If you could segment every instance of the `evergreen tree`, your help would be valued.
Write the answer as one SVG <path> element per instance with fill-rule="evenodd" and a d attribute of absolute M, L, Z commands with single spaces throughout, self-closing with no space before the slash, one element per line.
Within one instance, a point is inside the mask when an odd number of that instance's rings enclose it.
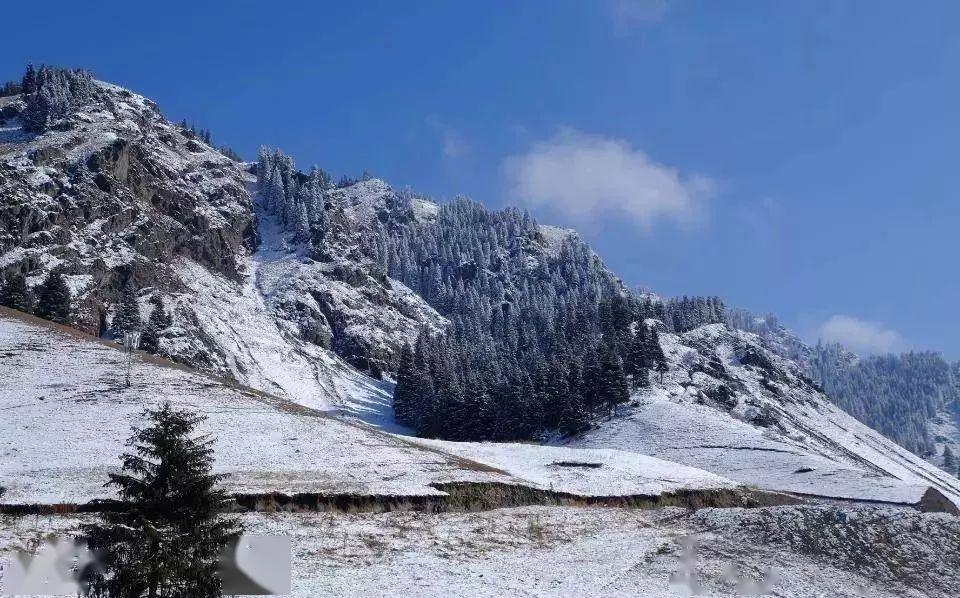
<path fill-rule="evenodd" d="M 611 411 L 617 405 L 627 402 L 629 398 L 629 390 L 626 377 L 621 360 L 613 344 L 607 344 L 601 354 L 598 394 L 600 395 L 602 406 Z"/>
<path fill-rule="evenodd" d="M 28 64 L 28 65 L 22 79 L 22 90 L 24 94 L 31 94 L 36 90 L 37 80 L 37 74 L 33 64 Z"/>
<path fill-rule="evenodd" d="M 132 280 L 128 277 L 126 282 L 122 288 L 120 298 L 115 311 L 111 324 L 111 331 L 114 338 L 122 339 L 125 333 L 135 331 L 140 331 L 143 325 L 139 305 L 137 298 L 137 291 L 133 285 Z"/>
<path fill-rule="evenodd" d="M 0 305 L 28 313 L 32 313 L 34 305 L 33 295 L 27 284 L 25 275 L 18 273 L 8 276 L 0 288 Z"/>
<path fill-rule="evenodd" d="M 405 343 L 400 353 L 400 362 L 394 394 L 394 412 L 396 420 L 405 425 L 412 425 L 414 421 L 412 411 L 415 401 L 416 388 L 417 384 L 413 350 L 409 343 Z"/>
<path fill-rule="evenodd" d="M 140 348 L 145 351 L 156 354 L 159 352 L 159 338 L 162 331 L 170 326 L 170 315 L 166 310 L 160 295 L 153 295 L 150 300 L 152 308 L 146 324 L 143 327 L 140 342 Z"/>
<path fill-rule="evenodd" d="M 634 387 L 641 388 L 649 386 L 648 370 L 653 366 L 647 328 L 643 322 L 639 322 L 626 347 L 624 359 L 624 371 L 631 377 Z"/>
<path fill-rule="evenodd" d="M 39 287 L 37 293 L 37 301 L 35 314 L 39 317 L 64 324 L 69 324 L 71 313 L 71 294 L 68 286 L 59 269 L 51 271 Z"/>
<path fill-rule="evenodd" d="M 942 468 L 946 471 L 950 473 L 954 473 L 956 471 L 957 465 L 955 457 L 952 451 L 949 446 L 945 446 L 943 452 L 943 464 Z"/>
<path fill-rule="evenodd" d="M 655 328 L 651 328 L 647 337 L 647 345 L 645 361 L 649 367 L 653 367 L 659 372 L 666 367 L 666 359 L 659 341 L 659 334 Z"/>
<path fill-rule="evenodd" d="M 559 430 L 566 435 L 576 434 L 586 429 L 589 420 L 589 416 L 583 396 L 583 381 L 581 368 L 579 362 L 574 362 L 569 365 L 568 386 L 569 391 L 560 403 L 560 413 Z"/>
<path fill-rule="evenodd" d="M 655 370 L 659 375 L 659 379 L 660 383 L 663 383 L 664 374 L 668 372 L 669 368 L 665 361 L 658 361 L 655 365 Z"/>
<path fill-rule="evenodd" d="M 176 409 L 167 403 L 158 408 L 145 410 L 144 415 L 150 426 L 135 429 L 127 444 L 132 450 L 121 455 L 122 473 L 109 475 L 109 484 L 117 488 L 121 503 L 119 511 L 105 512 L 100 523 L 84 527 L 89 547 L 97 554 L 100 568 L 87 575 L 85 595 L 92 597 L 212 597 L 221 595 L 221 581 L 217 574 L 217 557 L 229 541 L 240 533 L 240 525 L 235 519 L 222 516 L 230 502 L 228 495 L 218 486 L 221 476 L 211 474 L 213 459 L 212 439 L 192 436 L 204 417 Z"/>
<path fill-rule="evenodd" d="M 88 71 L 70 70 L 42 66 L 33 75 L 29 66 L 23 82 L 30 87 L 31 91 L 26 97 L 27 106 L 25 114 L 26 128 L 38 132 L 43 132 L 55 121 L 64 117 L 73 109 L 83 104 L 89 97 L 93 88 L 92 77 Z"/>

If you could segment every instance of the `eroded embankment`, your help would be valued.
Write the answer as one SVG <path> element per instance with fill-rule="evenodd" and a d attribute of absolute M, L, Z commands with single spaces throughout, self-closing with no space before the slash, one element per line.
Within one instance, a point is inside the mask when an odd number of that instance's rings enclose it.
<path fill-rule="evenodd" d="M 444 512 L 483 511 L 501 508 L 528 506 L 558 506 L 648 509 L 672 506 L 694 509 L 709 507 L 723 508 L 736 507 L 748 508 L 802 503 L 802 500 L 790 495 L 749 489 L 722 489 L 684 490 L 654 495 L 585 496 L 515 484 L 495 482 L 456 482 L 431 484 L 445 494 L 403 496 L 348 494 L 299 493 L 290 495 L 281 493 L 234 494 L 237 511 L 327 511 L 356 513 L 365 512 L 412 511 L 439 513 Z M 116 501 L 99 500 L 80 504 L 0 504 L 0 514 L 18 515 L 39 514 L 63 514 L 123 510 L 123 504 Z"/>

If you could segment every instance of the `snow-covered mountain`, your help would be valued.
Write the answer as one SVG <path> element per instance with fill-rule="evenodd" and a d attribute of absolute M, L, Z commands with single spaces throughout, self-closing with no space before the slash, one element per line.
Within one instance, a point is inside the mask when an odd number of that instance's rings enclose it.
<path fill-rule="evenodd" d="M 802 372 L 838 406 L 899 444 L 952 474 L 957 474 L 960 464 L 955 457 L 960 451 L 960 364 L 948 362 L 937 353 L 912 351 L 900 354 L 876 355 L 860 357 L 837 343 L 818 343 L 814 346 L 808 345 L 771 315 L 757 316 L 745 310 L 730 310 L 727 321 L 732 327 L 756 334 L 773 353 L 795 362 Z"/>
<path fill-rule="evenodd" d="M 422 596 L 449 596 L 452 587 L 471 597 L 534 593 L 539 596 L 676 596 L 774 593 L 789 596 L 952 596 L 959 592 L 960 518 L 887 506 L 818 504 L 757 506 L 757 496 L 726 477 L 628 451 L 499 443 L 459 443 L 405 438 L 325 415 L 284 399 L 209 377 L 147 354 L 134 353 L 130 388 L 124 384 L 126 354 L 110 343 L 0 307 L 0 358 L 2 430 L 0 437 L 0 510 L 0 523 L 0 569 L 8 582 L 22 563 L 10 551 L 36 552 L 48 536 L 74 537 L 97 513 L 70 513 L 72 506 L 114 495 L 102 482 L 117 468 L 124 441 L 142 409 L 166 400 L 208 417 L 201 429 L 215 437 L 215 470 L 225 476 L 223 484 L 252 510 L 239 514 L 249 533 L 289 536 L 292 543 L 292 596 L 310 597 L 342 594 L 392 595 L 404 590 Z M 60 513 L 41 517 L 15 514 L 45 509 Z M 662 504 L 662 508 L 608 508 Z"/>
<path fill-rule="evenodd" d="M 94 82 L 91 98 L 52 129 L 39 134 L 25 130 L 25 103 L 17 96 L 2 99 L 5 118 L 0 137 L 0 273 L 23 272 L 34 287 L 53 268 L 63 271 L 74 296 L 73 324 L 94 334 L 103 334 L 125 284 L 133 283 L 145 308 L 150 297 L 160 295 L 172 309 L 173 323 L 160 340 L 163 355 L 326 410 L 348 402 L 360 409 L 382 410 L 390 395 L 382 387 L 345 364 L 345 360 L 368 373 L 394 368 L 397 350 L 423 326 L 438 328 L 445 322 L 424 301 L 397 282 L 376 279 L 342 247 L 335 259 L 320 264 L 287 245 L 268 218 L 259 222 L 245 165 L 235 162 L 179 126 L 166 121 L 153 101 L 108 83 Z M 357 217 L 368 215 L 356 198 L 374 199 L 378 191 L 374 181 L 337 194 Z M 344 245 L 360 231 L 343 230 Z"/>
<path fill-rule="evenodd" d="M 627 297 L 620 281 L 573 231 L 539 225 L 517 210 L 495 214 L 468 202 L 447 211 L 425 198 L 399 193 L 377 178 L 347 183 L 323 191 L 326 230 L 321 244 L 308 243 L 276 215 L 256 183 L 256 166 L 236 162 L 163 117 L 154 102 L 114 85 L 94 81 L 89 97 L 43 133 L 27 131 L 22 97 L 1 99 L 0 147 L 0 271 L 25 273 L 34 287 L 52 268 L 64 271 L 74 296 L 74 324 L 95 335 L 105 331 L 127 283 L 137 287 L 142 307 L 159 295 L 171 309 L 174 323 L 163 331 L 159 351 L 163 356 L 310 408 L 341 412 L 389 430 L 399 430 L 392 416 L 390 375 L 398 370 L 401 347 L 421 334 L 478 328 L 476 354 L 439 356 L 437 363 L 468 370 L 492 347 L 483 344 L 491 327 L 512 347 L 560 345 L 568 353 L 579 348 L 548 327 L 569 331 L 578 326 L 635 330 L 641 325 L 658 327 L 665 372 L 650 372 L 651 384 L 582 434 L 562 441 L 570 447 L 613 449 L 664 458 L 765 489 L 828 497 L 915 504 L 927 495 L 926 505 L 951 511 L 960 500 L 960 482 L 836 409 L 792 359 L 802 363 L 804 347 L 783 339 L 779 350 L 768 350 L 772 340 L 714 323 L 722 306 L 714 300 L 678 304 L 674 319 L 654 294 L 633 298 L 654 317 L 620 326 L 616 303 L 608 314 L 596 306 L 604 296 Z M 502 429 L 518 430 L 543 405 L 530 401 L 540 391 L 513 362 L 503 362 L 477 376 L 483 394 L 464 393 L 449 413 L 470 421 L 475 412 Z M 486 375 L 517 382 L 518 397 L 489 392 Z M 439 408 L 432 413 L 435 428 L 449 424 Z M 458 321 L 460 308 L 472 310 L 478 321 Z"/>
<path fill-rule="evenodd" d="M 749 485 L 806 495 L 897 503 L 916 503 L 932 486 L 960 505 L 960 481 L 899 446 L 840 410 L 806 379 L 798 366 L 766 349 L 758 336 L 715 323 L 681 334 L 661 334 L 660 339 L 670 367 L 662 380 L 655 378 L 651 389 L 641 392 L 613 418 L 598 423 L 595 428 L 566 442 L 569 446 L 617 448 L 633 450 L 717 472 Z"/>

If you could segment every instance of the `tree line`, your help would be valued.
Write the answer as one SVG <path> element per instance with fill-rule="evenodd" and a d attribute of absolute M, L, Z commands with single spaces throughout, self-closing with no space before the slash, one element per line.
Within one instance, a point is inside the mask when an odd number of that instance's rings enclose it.
<path fill-rule="evenodd" d="M 396 417 L 423 436 L 459 439 L 530 439 L 555 432 L 572 433 L 629 398 L 630 390 L 648 385 L 651 375 L 659 376 L 667 366 L 658 342 L 658 330 L 682 332 L 704 324 L 725 321 L 725 306 L 717 297 L 687 297 L 666 301 L 626 291 L 587 244 L 572 234 L 549 249 L 543 231 L 528 212 L 510 207 L 496 212 L 463 197 L 439 206 L 436 217 L 422 222 L 414 217 L 413 202 L 424 199 L 407 190 L 389 193 L 367 230 L 339 229 L 341 216 L 326 173 L 315 168 L 308 174 L 297 171 L 293 159 L 278 150 L 261 149 L 257 167 L 261 209 L 279 222 L 292 238 L 322 249 L 327 231 L 353 235 L 372 274 L 388 276 L 409 286 L 452 323 L 448 331 L 425 331 L 401 354 L 395 398 Z"/>
<path fill-rule="evenodd" d="M 63 324 L 70 324 L 72 312 L 71 299 L 71 291 L 60 269 L 53 269 L 34 290 L 29 287 L 26 277 L 21 273 L 8 274 L 0 283 L 0 305 L 38 316 L 38 317 Z"/>
<path fill-rule="evenodd" d="M 61 270 L 54 268 L 34 290 L 30 287 L 25 276 L 21 273 L 8 274 L 0 283 L 0 305 L 70 326 L 73 308 L 71 291 Z M 122 286 L 107 333 L 114 339 L 123 339 L 126 332 L 137 332 L 141 334 L 139 348 L 157 354 L 161 353 L 160 340 L 162 332 L 172 326 L 172 316 L 159 295 L 153 295 L 149 300 L 151 307 L 147 320 L 143 320 L 138 299 L 139 293 L 128 276 L 126 283 Z"/>
<path fill-rule="evenodd" d="M 28 65 L 21 82 L 20 89 L 26 101 L 25 124 L 28 129 L 37 132 L 43 132 L 74 109 L 82 105 L 90 98 L 93 87 L 93 76 L 89 71 L 78 69 L 72 70 L 43 65 L 38 69 L 34 69 L 33 65 Z"/>

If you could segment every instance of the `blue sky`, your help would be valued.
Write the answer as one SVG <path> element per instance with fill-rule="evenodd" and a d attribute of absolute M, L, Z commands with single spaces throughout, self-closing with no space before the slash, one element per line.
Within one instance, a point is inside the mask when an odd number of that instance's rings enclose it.
<path fill-rule="evenodd" d="M 99 76 L 153 97 L 171 120 L 185 118 L 211 130 L 215 140 L 251 157 L 261 143 L 280 146 L 305 167 L 315 163 L 336 174 L 369 171 L 397 186 L 409 185 L 442 200 L 463 193 L 494 207 L 511 204 L 527 205 L 542 222 L 577 227 L 626 282 L 667 294 L 718 294 L 734 305 L 775 313 L 809 340 L 823 334 L 866 352 L 926 347 L 960 358 L 960 282 L 955 274 L 960 182 L 960 38 L 955 31 L 960 5 L 948 2 L 695 2 L 688 0 L 531 1 L 521 2 L 212 3 L 48 2 L 42 19 L 25 2 L 3 7 L 4 19 L 23 26 L 5 27 L 0 75 L 14 79 L 27 62 L 89 67 Z"/>

